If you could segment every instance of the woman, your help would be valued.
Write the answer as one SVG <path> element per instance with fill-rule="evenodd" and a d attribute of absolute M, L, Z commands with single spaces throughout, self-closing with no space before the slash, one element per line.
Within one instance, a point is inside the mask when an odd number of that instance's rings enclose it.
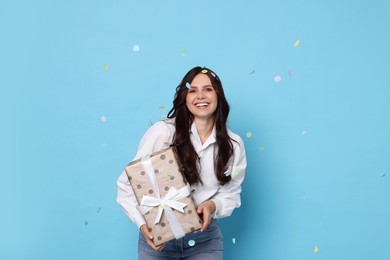
<path fill-rule="evenodd" d="M 137 203 L 125 172 L 122 173 L 118 180 L 118 193 L 117 200 L 131 220 L 135 223 L 140 230 L 138 249 L 139 259 L 223 259 L 223 245 L 222 236 L 216 219 L 230 216 L 235 208 L 239 207 L 241 203 L 240 199 L 241 185 L 245 175 L 246 161 L 244 143 L 240 137 L 227 129 L 226 123 L 230 108 L 226 100 L 220 79 L 213 71 L 207 68 L 195 67 L 186 74 L 177 88 L 172 108 L 168 114 L 168 119 L 157 123 L 150 127 L 141 140 L 135 159 L 174 145 L 177 147 L 179 157 L 183 165 L 186 178 L 190 184 L 193 198 L 197 206 L 197 211 L 203 222 L 200 232 L 189 233 L 185 237 L 157 246 L 152 242 L 153 236 L 148 229 L 142 216 L 136 209 Z"/>

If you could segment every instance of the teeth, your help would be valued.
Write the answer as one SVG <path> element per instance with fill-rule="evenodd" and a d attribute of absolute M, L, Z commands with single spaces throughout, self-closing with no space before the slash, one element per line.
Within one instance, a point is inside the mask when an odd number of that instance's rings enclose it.
<path fill-rule="evenodd" d="M 200 103 L 195 105 L 198 107 L 203 107 L 209 105 L 206 103 Z"/>

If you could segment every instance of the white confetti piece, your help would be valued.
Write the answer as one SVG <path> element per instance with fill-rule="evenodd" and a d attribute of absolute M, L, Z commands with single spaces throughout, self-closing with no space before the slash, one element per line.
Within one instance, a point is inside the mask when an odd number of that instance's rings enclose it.
<path fill-rule="evenodd" d="M 307 135 L 307 131 L 306 130 L 302 130 L 301 132 L 301 136 L 303 136 Z"/>
<path fill-rule="evenodd" d="M 274 78 L 274 82 L 276 83 L 280 83 L 280 82 L 282 79 L 280 75 L 276 75 Z"/>
<path fill-rule="evenodd" d="M 226 176 L 230 176 L 231 173 L 230 170 L 228 170 L 223 174 Z"/>
<path fill-rule="evenodd" d="M 132 49 L 134 52 L 138 52 L 140 50 L 140 46 L 136 44 L 135 46 L 134 44 Z"/>
<path fill-rule="evenodd" d="M 188 243 L 188 245 L 192 247 L 193 246 L 195 245 L 195 241 L 193 240 L 189 240 Z"/>
<path fill-rule="evenodd" d="M 234 238 L 232 238 L 232 243 L 235 244 L 236 243 L 236 239 Z"/>
<path fill-rule="evenodd" d="M 100 118 L 103 123 L 105 123 L 107 121 L 107 117 L 105 116 L 101 116 L 101 118 Z"/>

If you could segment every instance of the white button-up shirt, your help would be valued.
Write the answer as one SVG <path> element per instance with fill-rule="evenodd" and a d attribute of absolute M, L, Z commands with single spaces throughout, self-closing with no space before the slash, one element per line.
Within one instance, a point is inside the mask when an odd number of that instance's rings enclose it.
<path fill-rule="evenodd" d="M 228 171 L 224 174 L 230 174 L 232 178 L 231 181 L 224 185 L 220 185 L 215 173 L 214 162 L 214 157 L 217 151 L 216 144 L 216 130 L 214 125 L 212 132 L 204 144 L 201 141 L 195 124 L 193 122 L 190 132 L 190 139 L 195 150 L 200 158 L 200 177 L 203 183 L 201 183 L 191 185 L 192 196 L 197 205 L 207 200 L 212 200 L 216 206 L 216 210 L 212 217 L 219 218 L 230 216 L 235 208 L 239 207 L 241 203 L 240 195 L 241 191 L 241 185 L 244 179 L 246 166 L 246 155 L 243 140 L 238 136 L 228 129 L 228 135 L 235 141 L 232 141 L 234 151 L 233 156 L 228 164 Z M 163 121 L 159 121 L 149 128 L 141 140 L 134 160 L 169 147 L 173 141 L 175 130 L 175 123 L 174 119 L 170 119 Z M 117 180 L 118 191 L 117 196 L 117 201 L 121 206 L 129 218 L 136 224 L 138 228 L 145 223 L 144 219 L 140 212 L 136 209 L 137 202 L 125 171 L 124 170 Z"/>

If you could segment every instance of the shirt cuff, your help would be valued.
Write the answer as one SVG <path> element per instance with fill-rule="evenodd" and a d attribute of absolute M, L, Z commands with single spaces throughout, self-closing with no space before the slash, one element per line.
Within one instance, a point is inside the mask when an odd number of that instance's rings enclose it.
<path fill-rule="evenodd" d="M 222 201 L 220 199 L 216 198 L 211 198 L 213 199 L 209 199 L 215 203 L 216 208 L 214 212 L 211 216 L 213 218 L 217 218 L 218 216 L 218 212 L 220 212 L 222 208 Z"/>

